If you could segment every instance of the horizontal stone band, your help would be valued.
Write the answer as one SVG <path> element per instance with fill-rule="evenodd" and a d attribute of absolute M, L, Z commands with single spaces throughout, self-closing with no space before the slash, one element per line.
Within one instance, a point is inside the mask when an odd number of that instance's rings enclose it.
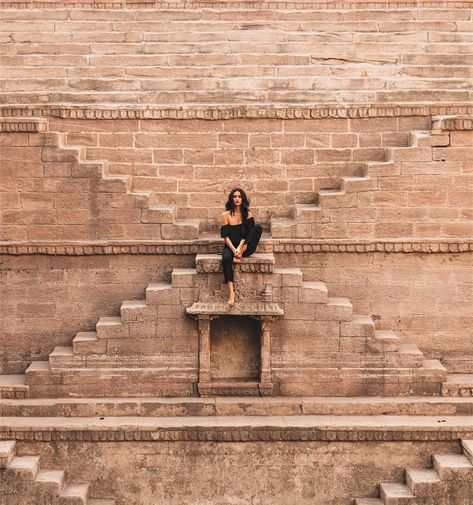
<path fill-rule="evenodd" d="M 239 0 L 233 1 L 199 1 L 193 2 L 153 0 L 134 0 L 102 1 L 88 0 L 44 1 L 39 0 L 25 1 L 10 1 L 0 1 L 0 9 L 24 9 L 41 8 L 58 9 L 68 8 L 119 9 L 167 9 L 192 10 L 209 8 L 214 9 L 248 9 L 269 10 L 286 9 L 295 10 L 358 9 L 391 9 L 428 8 L 473 8 L 472 0 L 465 1 L 457 0 L 445 0 L 433 1 L 425 0 L 381 1 L 359 0 L 327 0 L 318 2 L 310 1 L 262 1 L 258 0 L 252 1 L 243 1 Z"/>
<path fill-rule="evenodd" d="M 220 252 L 222 246 L 220 241 L 204 241 L 136 242 L 130 243 L 117 241 L 113 242 L 53 244 L 49 243 L 0 243 L 0 255 L 30 255 L 34 254 L 74 256 L 136 254 L 140 255 L 163 254 L 177 255 L 215 253 Z M 266 252 L 325 253 L 366 253 L 371 252 L 394 253 L 454 253 L 473 252 L 473 239 L 451 241 L 447 240 L 429 241 L 416 240 L 372 241 L 344 241 L 328 240 L 324 241 L 280 239 L 262 241 L 261 249 Z"/>
<path fill-rule="evenodd" d="M 214 106 L 161 107 L 151 105 L 144 107 L 122 107 L 108 108 L 97 106 L 6 106 L 0 107 L 0 117 L 6 118 L 35 117 L 51 117 L 65 119 L 103 119 L 107 120 L 122 119 L 195 119 L 214 120 L 237 119 L 308 119 L 394 117 L 429 116 L 445 116 L 454 115 L 473 116 L 473 104 L 469 103 L 452 105 L 433 103 L 423 104 L 398 104 L 348 105 L 342 106 L 338 105 L 302 106 L 297 107 L 260 105 Z"/>
<path fill-rule="evenodd" d="M 473 430 L 469 429 L 461 430 L 425 430 L 399 429 L 391 430 L 381 428 L 377 430 L 373 429 L 354 428 L 349 430 L 345 428 L 338 429 L 308 428 L 260 428 L 248 429 L 218 427 L 213 428 L 151 429 L 97 429 L 83 430 L 79 429 L 55 430 L 34 429 L 22 430 L 11 430 L 5 429 L 0 432 L 0 440 L 37 441 L 92 441 L 96 442 L 125 441 L 195 441 L 241 442 L 268 441 L 374 441 L 452 441 L 473 436 Z"/>

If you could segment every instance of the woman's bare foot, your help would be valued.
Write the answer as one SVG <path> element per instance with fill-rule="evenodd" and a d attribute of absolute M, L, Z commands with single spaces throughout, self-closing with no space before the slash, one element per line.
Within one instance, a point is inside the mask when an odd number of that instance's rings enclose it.
<path fill-rule="evenodd" d="M 234 292 L 230 292 L 228 301 L 228 305 L 232 308 L 235 302 L 235 294 Z"/>

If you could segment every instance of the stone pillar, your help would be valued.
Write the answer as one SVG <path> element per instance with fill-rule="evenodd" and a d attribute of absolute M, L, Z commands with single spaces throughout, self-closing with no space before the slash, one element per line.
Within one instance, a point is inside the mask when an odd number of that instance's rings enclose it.
<path fill-rule="evenodd" d="M 198 317 L 199 345 L 199 391 L 201 394 L 207 392 L 207 390 L 210 385 L 210 329 L 211 317 Z"/>
<path fill-rule="evenodd" d="M 261 395 L 266 395 L 271 394 L 273 387 L 271 373 L 271 365 L 270 361 L 271 351 L 271 319 L 263 319 L 261 323 L 261 340 L 260 363 L 260 382 L 259 387 Z"/>

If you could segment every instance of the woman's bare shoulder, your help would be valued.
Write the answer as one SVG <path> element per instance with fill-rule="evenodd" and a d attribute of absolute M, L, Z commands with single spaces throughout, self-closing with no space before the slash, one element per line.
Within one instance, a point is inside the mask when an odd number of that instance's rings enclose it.
<path fill-rule="evenodd" d="M 251 212 L 249 210 L 248 212 L 248 216 L 247 214 L 248 219 L 254 218 L 253 217 L 253 216 Z"/>
<path fill-rule="evenodd" d="M 224 225 L 229 223 L 229 219 L 230 211 L 224 211 L 222 214 L 221 224 L 222 223 Z"/>

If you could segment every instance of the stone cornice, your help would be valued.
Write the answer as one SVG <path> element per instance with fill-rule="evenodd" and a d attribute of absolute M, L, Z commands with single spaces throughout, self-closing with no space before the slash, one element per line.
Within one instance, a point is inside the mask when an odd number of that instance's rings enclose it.
<path fill-rule="evenodd" d="M 433 118 L 433 127 L 434 129 L 450 131 L 466 131 L 473 130 L 473 117 L 469 116 L 459 116 L 455 117 L 445 117 Z"/>
<path fill-rule="evenodd" d="M 284 427 L 260 426 L 234 427 L 230 426 L 212 427 L 144 428 L 130 426 L 113 428 L 109 427 L 92 427 L 85 429 L 78 427 L 44 429 L 39 427 L 22 429 L 3 426 L 0 430 L 0 440 L 37 441 L 91 441 L 95 442 L 126 441 L 134 442 L 141 441 L 164 441 L 173 442 L 186 441 L 231 442 L 280 441 L 284 442 L 333 441 L 345 442 L 384 441 L 454 441 L 464 438 L 471 438 L 473 434 L 473 429 L 469 427 L 427 429 L 407 427 L 384 428 L 372 429 L 354 426 L 349 429 L 345 427 L 334 428 L 316 427 Z"/>
<path fill-rule="evenodd" d="M 282 119 L 286 120 L 297 119 L 352 118 L 430 116 L 473 116 L 473 103 L 441 104 L 437 103 L 407 104 L 332 104 L 316 105 L 310 104 L 294 106 L 258 104 L 241 105 L 195 106 L 187 105 L 171 107 L 150 105 L 141 107 L 108 107 L 93 105 L 84 105 L 80 106 L 70 105 L 50 105 L 0 106 L 0 118 L 45 118 L 49 117 L 67 119 L 102 119 L 106 120 L 123 119 L 195 119 L 214 120 L 237 119 Z"/>
<path fill-rule="evenodd" d="M 396 9 L 429 8 L 460 8 L 469 9 L 473 8 L 473 0 L 404 0 L 400 1 L 392 0 L 377 1 L 369 0 L 339 0 L 285 1 L 240 0 L 176 1 L 154 0 L 59 0 L 1 0 L 0 9 L 30 9 L 35 8 L 62 9 L 66 8 L 71 9 L 172 9 L 184 10 L 217 9 L 229 10 L 234 9 L 269 10 L 321 10 L 342 9 L 346 10 L 359 9 L 373 9 L 377 10 Z"/>
<path fill-rule="evenodd" d="M 127 254 L 138 255 L 178 255 L 216 253 L 221 251 L 221 241 L 213 240 L 198 240 L 194 241 L 143 241 L 73 242 L 65 243 L 38 242 L 24 243 L 0 242 L 0 255 L 55 255 L 68 256 L 113 255 Z M 473 239 L 467 239 L 453 240 L 449 239 L 441 240 L 426 239 L 422 240 L 405 239 L 377 241 L 362 240 L 358 241 L 354 240 L 267 239 L 262 241 L 261 248 L 262 252 L 289 253 L 370 253 L 374 252 L 387 253 L 454 253 L 473 252 Z"/>

